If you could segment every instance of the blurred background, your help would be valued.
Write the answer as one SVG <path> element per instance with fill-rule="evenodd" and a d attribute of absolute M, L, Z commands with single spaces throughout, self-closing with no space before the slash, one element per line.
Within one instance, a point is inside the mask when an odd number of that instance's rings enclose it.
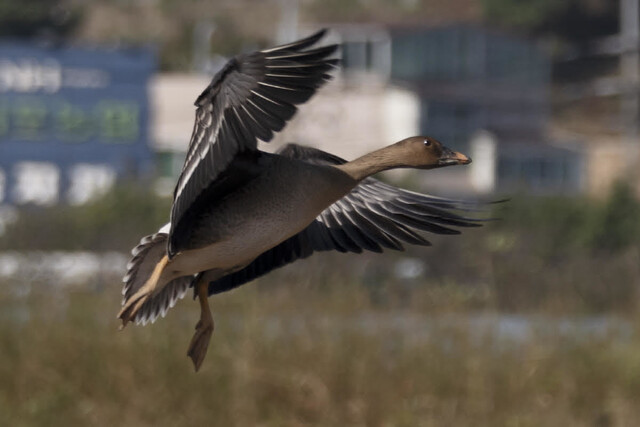
<path fill-rule="evenodd" d="M 0 7 L 0 425 L 149 425 L 300 426 L 304 425 L 405 426 L 640 426 L 640 318 L 638 314 L 640 281 L 640 59 L 639 0 L 182 0 L 2 0 Z M 341 42 L 343 65 L 332 82 L 307 104 L 267 150 L 295 140 L 350 159 L 410 135 L 429 134 L 475 159 L 469 167 L 387 174 L 382 178 L 408 188 L 437 195 L 484 200 L 511 199 L 480 214 L 501 219 L 457 236 L 428 236 L 434 246 L 381 255 L 318 254 L 211 300 L 217 327 L 201 372 L 195 374 L 185 354 L 199 311 L 188 297 L 154 325 L 117 331 L 121 281 L 131 247 L 168 220 L 173 186 L 182 165 L 194 118 L 193 102 L 230 55 L 293 40 L 325 26 L 331 29 L 328 42 Z"/>

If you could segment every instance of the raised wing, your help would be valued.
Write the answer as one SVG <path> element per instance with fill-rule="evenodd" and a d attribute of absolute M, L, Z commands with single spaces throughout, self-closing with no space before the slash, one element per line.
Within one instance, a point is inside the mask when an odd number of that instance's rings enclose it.
<path fill-rule="evenodd" d="M 326 209 L 304 230 L 262 254 L 246 267 L 209 284 L 209 294 L 216 294 L 241 285 L 298 259 L 306 258 L 316 251 L 335 251 L 360 253 L 365 250 L 381 253 L 384 249 L 403 250 L 403 244 L 407 243 L 426 246 L 431 244 L 419 233 L 423 231 L 439 234 L 460 234 L 459 230 L 450 227 L 478 227 L 484 220 L 465 216 L 462 212 L 478 210 L 478 203 L 445 199 L 400 189 L 368 177 L 344 197 Z M 319 164 L 342 164 L 345 160 L 317 149 L 289 144 L 279 154 Z"/>
<path fill-rule="evenodd" d="M 176 185 L 171 215 L 171 229 L 168 247 L 168 256 L 172 256 L 180 249 L 175 247 L 173 233 L 188 210 L 239 153 L 257 150 L 257 138 L 267 142 L 273 138 L 274 132 L 280 131 L 297 110 L 296 106 L 308 100 L 324 82 L 331 77 L 327 74 L 337 63 L 337 59 L 328 59 L 337 49 L 336 45 L 307 49 L 323 37 L 325 29 L 309 37 L 289 44 L 244 55 L 237 56 L 229 61 L 194 103 L 197 107 L 194 127 L 183 169 Z"/>

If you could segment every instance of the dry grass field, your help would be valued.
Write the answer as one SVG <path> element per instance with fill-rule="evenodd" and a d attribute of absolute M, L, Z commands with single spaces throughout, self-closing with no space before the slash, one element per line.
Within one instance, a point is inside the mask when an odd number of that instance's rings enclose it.
<path fill-rule="evenodd" d="M 495 215 L 504 219 L 464 234 L 433 239 L 434 247 L 375 255 L 320 254 L 273 273 L 253 283 L 210 299 L 217 326 L 202 370 L 196 375 L 185 352 L 199 315 L 198 304 L 186 297 L 163 319 L 147 327 L 130 326 L 120 332 L 115 316 L 120 306 L 120 272 L 64 288 L 53 277 L 28 272 L 20 279 L 0 280 L 0 426 L 398 426 L 640 426 L 640 324 L 639 307 L 640 249 L 639 202 L 621 192 L 597 204 L 581 199 L 513 200 Z M 86 249 L 125 252 L 143 231 L 162 221 L 166 208 L 138 197 L 117 195 L 88 206 L 24 214 L 0 242 L 2 253 Z"/>
<path fill-rule="evenodd" d="M 362 285 L 342 283 L 321 287 L 264 281 L 212 299 L 217 326 L 203 370 L 195 374 L 185 351 L 198 315 L 197 304 L 185 298 L 162 320 L 144 328 L 134 326 L 118 332 L 115 314 L 119 305 L 119 294 L 113 287 L 100 292 L 74 291 L 54 292 L 33 287 L 27 296 L 3 294 L 0 305 L 0 425 L 41 426 L 174 426 L 201 425 L 224 426 L 568 426 L 640 426 L 640 340 L 638 319 L 631 316 L 598 317 L 598 327 L 572 330 L 563 319 L 545 316 L 545 322 L 535 323 L 535 315 L 524 317 L 526 333 L 507 331 L 509 324 L 497 312 L 485 309 L 480 313 L 454 310 L 430 314 L 422 303 L 377 305 Z M 415 301 L 434 300 L 426 290 L 414 290 Z M 592 317 L 575 316 L 571 322 L 588 324 Z"/>

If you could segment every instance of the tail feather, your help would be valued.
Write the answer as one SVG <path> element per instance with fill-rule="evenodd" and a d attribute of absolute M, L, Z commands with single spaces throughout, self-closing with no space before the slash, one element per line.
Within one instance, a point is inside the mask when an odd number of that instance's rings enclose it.
<path fill-rule="evenodd" d="M 131 251 L 132 257 L 127 266 L 127 272 L 123 279 L 124 284 L 122 291 L 123 297 L 122 306 L 143 286 L 153 272 L 155 267 L 166 254 L 168 234 L 163 232 L 159 232 L 142 238 L 139 244 Z M 174 306 L 179 299 L 183 298 L 193 281 L 194 276 L 184 276 L 175 279 L 149 297 L 138 311 L 133 319 L 136 323 L 144 325 L 153 322 L 160 316 L 164 317 L 169 309 Z"/>

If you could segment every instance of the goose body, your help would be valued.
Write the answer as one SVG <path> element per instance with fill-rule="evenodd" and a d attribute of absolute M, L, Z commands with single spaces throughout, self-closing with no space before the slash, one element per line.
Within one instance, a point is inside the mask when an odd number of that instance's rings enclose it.
<path fill-rule="evenodd" d="M 170 222 L 152 235 L 144 237 L 134 249 L 124 278 L 123 307 L 118 315 L 124 327 L 130 320 L 143 324 L 162 316 L 193 286 L 201 307 L 201 317 L 188 351 L 197 371 L 205 357 L 214 322 L 207 301 L 208 296 L 234 288 L 282 266 L 320 251 L 361 252 L 365 250 L 381 252 L 385 249 L 403 250 L 403 244 L 429 245 L 421 231 L 443 234 L 458 234 L 456 227 L 479 226 L 478 220 L 464 216 L 465 203 L 402 190 L 370 177 L 378 172 L 394 168 L 414 168 L 427 169 L 470 163 L 470 159 L 445 147 L 434 138 L 422 136 L 411 137 L 348 162 L 336 156 L 317 149 L 290 144 L 273 154 L 258 150 L 257 140 L 269 141 L 295 113 L 297 105 L 307 101 L 329 78 L 328 73 L 338 62 L 330 58 L 337 46 L 311 47 L 325 35 L 322 31 L 304 39 L 285 45 L 235 57 L 220 71 L 196 101 L 196 119 L 184 166 L 175 188 Z"/>
<path fill-rule="evenodd" d="M 279 243 L 303 230 L 327 207 L 350 191 L 358 182 L 335 167 L 312 164 L 283 156 L 261 152 L 252 167 L 252 179 L 230 192 L 207 203 L 190 225 L 189 236 L 180 252 L 174 256 L 166 271 L 166 281 L 185 275 L 193 275 L 209 269 L 229 271 L 246 265 L 258 256 Z"/>

